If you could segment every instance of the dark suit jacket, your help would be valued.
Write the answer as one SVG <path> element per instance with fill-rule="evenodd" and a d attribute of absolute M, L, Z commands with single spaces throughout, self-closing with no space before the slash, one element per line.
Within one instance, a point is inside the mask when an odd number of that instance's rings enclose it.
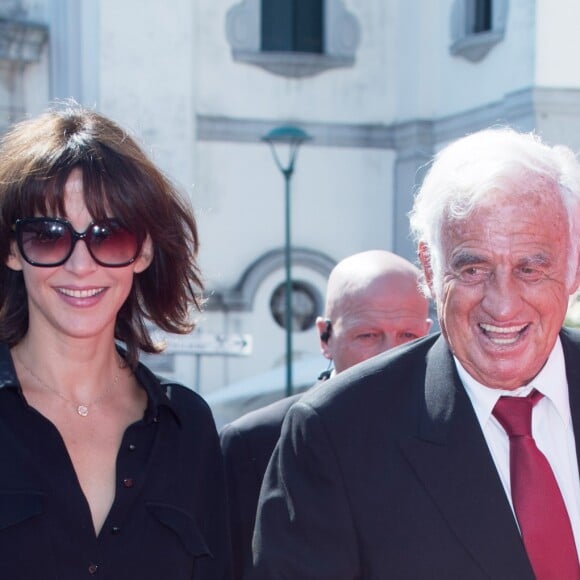
<path fill-rule="evenodd" d="M 224 426 L 220 432 L 220 438 L 226 469 L 234 568 L 234 578 L 241 579 L 245 569 L 251 566 L 252 561 L 251 544 L 260 489 L 268 463 L 280 435 L 283 420 L 288 410 L 304 393 L 300 393 L 277 401 L 265 407 L 255 410 Z"/>
<path fill-rule="evenodd" d="M 386 353 L 351 368 L 297 402 L 287 414 L 281 436 L 264 479 L 254 540 L 256 564 L 251 579 L 324 580 L 425 580 L 530 580 L 534 578 L 508 501 L 470 401 L 460 381 L 445 341 L 436 335 Z M 563 330 L 562 336 L 577 449 L 580 453 L 580 334 Z"/>

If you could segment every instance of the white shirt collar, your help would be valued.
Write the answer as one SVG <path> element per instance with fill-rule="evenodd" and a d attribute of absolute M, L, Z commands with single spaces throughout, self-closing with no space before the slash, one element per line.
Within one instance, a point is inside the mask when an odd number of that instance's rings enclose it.
<path fill-rule="evenodd" d="M 545 365 L 538 374 L 529 384 L 514 390 L 507 390 L 490 388 L 478 382 L 468 373 L 454 355 L 454 359 L 458 373 L 471 401 L 479 421 L 482 426 L 486 424 L 490 417 L 493 409 L 500 396 L 527 396 L 533 388 L 542 393 L 554 406 L 564 424 L 568 425 L 571 419 L 565 363 L 561 341 L 558 337 Z"/>

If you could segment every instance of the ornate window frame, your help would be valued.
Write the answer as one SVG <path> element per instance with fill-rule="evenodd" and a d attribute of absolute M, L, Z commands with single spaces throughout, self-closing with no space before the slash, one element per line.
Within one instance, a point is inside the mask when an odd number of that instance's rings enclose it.
<path fill-rule="evenodd" d="M 48 41 L 49 31 L 46 24 L 29 20 L 20 0 L 0 0 L 0 61 L 5 61 L 23 64 L 35 63 L 40 60 L 42 52 Z"/>
<path fill-rule="evenodd" d="M 451 33 L 452 39 L 450 50 L 452 55 L 462 57 L 473 62 L 477 62 L 481 60 L 490 52 L 493 47 L 504 39 L 508 12 L 508 0 L 492 0 L 492 30 L 476 33 L 472 32 L 472 27 L 475 10 L 475 4 L 478 0 L 455 0 L 451 14 Z"/>
<path fill-rule="evenodd" d="M 285 252 L 283 248 L 267 251 L 247 267 L 240 278 L 233 287 L 221 291 L 216 289 L 209 290 L 208 295 L 212 297 L 204 306 L 206 311 L 235 311 L 248 312 L 252 311 L 255 297 L 265 278 L 277 270 L 281 270 L 285 265 Z M 292 247 L 291 252 L 292 266 L 302 266 L 320 274 L 326 279 L 336 264 L 330 257 L 320 252 L 311 249 Z M 295 282 L 300 278 L 293 278 Z"/>
<path fill-rule="evenodd" d="M 355 16 L 344 7 L 343 0 L 324 0 L 324 50 L 322 54 L 291 52 L 266 52 L 261 50 L 261 0 L 243 0 L 230 8 L 226 17 L 226 36 L 231 48 L 234 60 L 260 67 L 274 74 L 297 78 L 315 75 L 332 68 L 353 66 L 360 39 L 360 25 Z"/>
<path fill-rule="evenodd" d="M 321 294 L 315 286 L 304 280 L 299 278 L 292 280 L 292 288 L 291 292 L 292 298 L 291 330 L 295 333 L 308 331 L 315 326 L 317 316 L 324 311 L 324 302 Z M 271 315 L 277 325 L 284 329 L 286 328 L 285 311 L 286 307 L 285 298 L 285 280 L 277 285 L 271 295 L 269 307 Z"/>

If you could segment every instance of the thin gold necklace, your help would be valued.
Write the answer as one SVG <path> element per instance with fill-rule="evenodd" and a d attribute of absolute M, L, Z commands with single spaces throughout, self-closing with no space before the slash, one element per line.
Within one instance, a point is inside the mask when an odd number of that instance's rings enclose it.
<path fill-rule="evenodd" d="M 89 403 L 78 403 L 66 397 L 60 392 L 49 385 L 43 380 L 23 362 L 19 355 L 13 351 L 16 358 L 25 370 L 42 386 L 68 403 L 72 404 L 78 414 L 82 417 L 88 416 L 90 407 L 96 405 L 106 398 L 114 387 L 117 385 L 120 377 L 120 369 L 121 367 L 120 360 L 118 369 L 112 381 L 104 392 L 96 399 Z"/>

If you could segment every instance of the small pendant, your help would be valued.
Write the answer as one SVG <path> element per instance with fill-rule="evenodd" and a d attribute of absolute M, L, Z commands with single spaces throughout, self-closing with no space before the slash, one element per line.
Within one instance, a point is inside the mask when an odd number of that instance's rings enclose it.
<path fill-rule="evenodd" d="M 89 411 L 88 407 L 84 405 L 80 404 L 82 405 L 78 405 L 77 410 L 77 412 L 80 416 L 85 417 L 88 415 Z"/>

